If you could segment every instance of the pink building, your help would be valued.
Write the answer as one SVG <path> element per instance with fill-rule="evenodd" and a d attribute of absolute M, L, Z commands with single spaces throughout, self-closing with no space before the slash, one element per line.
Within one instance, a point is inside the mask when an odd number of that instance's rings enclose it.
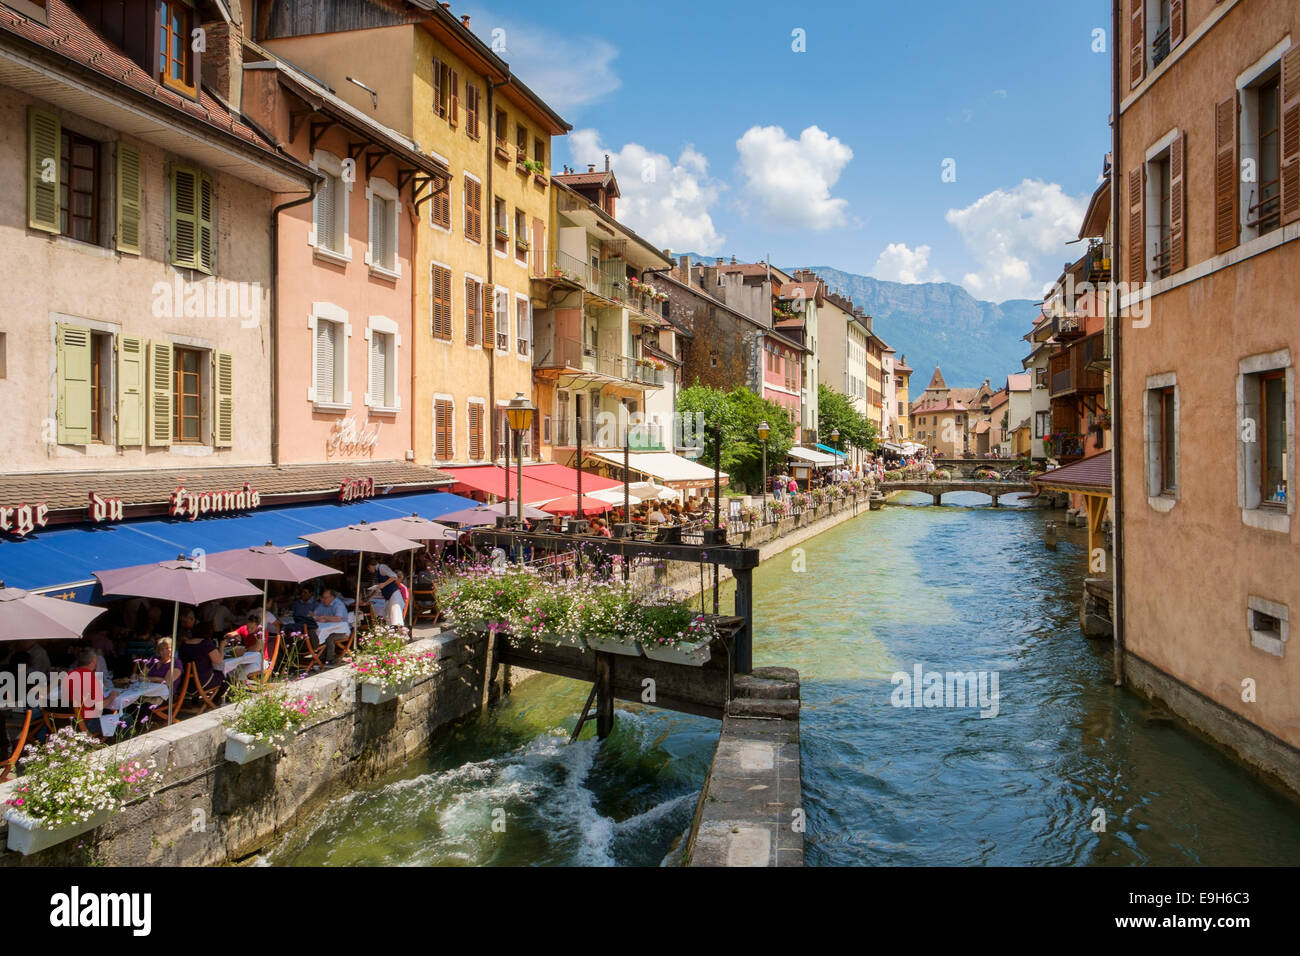
<path fill-rule="evenodd" d="M 379 124 L 284 62 L 267 60 L 243 64 L 244 111 L 292 156 L 309 165 L 323 177 L 313 199 L 299 194 L 278 195 L 276 288 L 278 324 L 275 346 L 277 388 L 273 460 L 278 464 L 338 462 L 406 461 L 414 449 L 412 422 L 414 210 L 421 210 L 448 176 L 446 166 L 400 134 Z"/>
<path fill-rule="evenodd" d="M 761 338 L 761 345 L 763 352 L 762 397 L 786 409 L 795 428 L 794 434 L 796 442 L 801 441 L 801 388 L 803 377 L 803 347 L 777 333 L 768 333 Z"/>

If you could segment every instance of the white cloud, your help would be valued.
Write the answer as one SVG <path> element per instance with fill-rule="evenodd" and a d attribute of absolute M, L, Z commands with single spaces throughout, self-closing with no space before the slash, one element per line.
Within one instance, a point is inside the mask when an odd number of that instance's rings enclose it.
<path fill-rule="evenodd" d="M 461 11 L 471 15 L 471 29 L 510 65 L 511 72 L 536 93 L 553 109 L 566 119 L 586 105 L 600 101 L 620 88 L 622 82 L 612 66 L 619 52 L 616 46 L 597 36 L 567 31 L 559 31 L 531 23 L 504 17 L 481 8 L 466 7 Z"/>
<path fill-rule="evenodd" d="M 743 190 L 754 202 L 751 212 L 761 215 L 765 224 L 773 227 L 824 230 L 848 224 L 847 200 L 832 197 L 830 191 L 853 156 L 851 148 L 814 125 L 804 129 L 797 140 L 790 139 L 781 127 L 751 127 L 737 142 L 741 170 L 747 181 Z"/>
<path fill-rule="evenodd" d="M 881 252 L 870 274 L 877 279 L 911 284 L 943 281 L 941 276 L 937 271 L 929 269 L 929 258 L 932 248 L 928 245 L 919 245 L 913 250 L 904 243 L 891 243 Z"/>
<path fill-rule="evenodd" d="M 575 168 L 582 172 L 588 164 L 602 170 L 606 153 L 610 154 L 611 169 L 617 174 L 620 197 L 617 202 L 617 218 L 657 247 L 706 254 L 719 252 L 726 238 L 716 231 L 709 209 L 716 204 L 723 185 L 710 177 L 707 158 L 689 145 L 683 148 L 676 161 L 636 143 L 628 143 L 616 152 L 603 145 L 595 128 L 573 131 L 567 138 Z"/>
<path fill-rule="evenodd" d="M 1068 196 L 1059 184 L 1027 179 L 1014 188 L 993 190 L 963 209 L 950 209 L 944 217 L 960 234 L 968 250 L 980 264 L 979 271 L 967 273 L 961 282 L 977 298 L 999 301 L 1009 298 L 1037 298 L 1059 272 L 1060 264 L 1068 255 L 1063 243 L 1076 237 L 1086 206 L 1086 198 Z"/>

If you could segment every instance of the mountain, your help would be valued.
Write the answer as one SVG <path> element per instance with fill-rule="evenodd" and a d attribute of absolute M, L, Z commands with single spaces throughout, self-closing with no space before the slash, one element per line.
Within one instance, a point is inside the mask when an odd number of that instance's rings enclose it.
<path fill-rule="evenodd" d="M 1022 372 L 1021 359 L 1029 352 L 1023 337 L 1040 311 L 1037 303 L 1019 298 L 998 303 L 977 300 L 959 285 L 942 282 L 909 284 L 880 280 L 826 266 L 810 266 L 824 281 L 828 289 L 850 297 L 873 317 L 873 330 L 906 359 L 914 371 L 912 396 L 920 394 L 937 364 L 942 368 L 946 383 L 955 387 L 976 386 L 988 377 L 995 388 L 1011 373 Z M 717 258 L 690 254 L 693 262 L 715 264 Z"/>

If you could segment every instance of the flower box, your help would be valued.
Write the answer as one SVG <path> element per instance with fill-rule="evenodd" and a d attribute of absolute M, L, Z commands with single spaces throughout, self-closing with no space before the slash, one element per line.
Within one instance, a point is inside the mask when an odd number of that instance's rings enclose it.
<path fill-rule="evenodd" d="M 543 632 L 531 635 L 536 640 L 540 642 L 560 646 L 569 646 L 584 649 L 587 645 L 581 635 L 559 632 Z"/>
<path fill-rule="evenodd" d="M 81 822 L 51 829 L 42 827 L 40 821 L 12 808 L 5 814 L 8 825 L 7 848 L 27 856 L 71 839 L 102 825 L 110 818 L 111 811 L 106 809 L 95 812 L 87 819 Z"/>
<path fill-rule="evenodd" d="M 225 760 L 241 765 L 249 763 L 271 754 L 277 749 L 275 745 L 253 735 L 226 730 Z"/>
<path fill-rule="evenodd" d="M 547 176 L 543 173 L 534 173 L 534 181 L 539 185 L 545 186 L 548 182 Z"/>
<path fill-rule="evenodd" d="M 638 657 L 642 656 L 641 647 L 634 641 L 625 641 L 613 634 L 587 634 L 585 640 L 587 647 L 593 650 L 628 656 Z"/>
<path fill-rule="evenodd" d="M 705 641 L 695 643 L 683 642 L 673 645 L 656 645 L 648 643 L 641 646 L 647 659 L 663 662 L 681 664 L 691 666 L 702 666 L 711 659 L 710 643 Z"/>
<path fill-rule="evenodd" d="M 495 153 L 498 158 L 504 161 L 509 161 L 510 155 L 508 147 L 499 143 L 495 147 Z"/>
<path fill-rule="evenodd" d="M 360 698 L 363 703 L 373 705 L 382 704 L 410 691 L 417 680 L 414 678 L 389 684 L 381 684 L 370 681 L 359 682 Z"/>

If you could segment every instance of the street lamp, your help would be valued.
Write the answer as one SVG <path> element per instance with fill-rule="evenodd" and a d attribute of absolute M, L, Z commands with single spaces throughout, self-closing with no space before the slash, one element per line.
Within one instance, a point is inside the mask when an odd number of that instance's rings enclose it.
<path fill-rule="evenodd" d="M 757 430 L 757 434 L 763 444 L 762 453 L 762 511 L 765 521 L 766 515 L 767 459 L 767 444 L 770 433 L 770 428 L 766 420 L 762 420 L 758 426 Z"/>
<path fill-rule="evenodd" d="M 531 429 L 536 409 L 525 397 L 522 392 L 518 392 L 515 397 L 506 406 L 508 424 L 514 436 L 517 465 L 517 525 L 522 530 L 522 440 L 524 432 Z"/>

